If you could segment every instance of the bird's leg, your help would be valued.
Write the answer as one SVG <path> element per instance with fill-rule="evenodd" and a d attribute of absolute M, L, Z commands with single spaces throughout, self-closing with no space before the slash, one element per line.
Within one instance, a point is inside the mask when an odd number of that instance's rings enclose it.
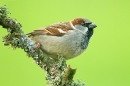
<path fill-rule="evenodd" d="M 39 43 L 37 43 L 35 48 L 36 52 L 41 46 L 41 44 Z"/>

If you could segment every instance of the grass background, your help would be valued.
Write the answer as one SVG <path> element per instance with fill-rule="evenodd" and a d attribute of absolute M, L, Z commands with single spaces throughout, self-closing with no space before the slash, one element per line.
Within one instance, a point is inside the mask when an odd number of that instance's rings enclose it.
<path fill-rule="evenodd" d="M 119 1 L 113 0 L 0 0 L 0 6 L 7 5 L 9 10 L 11 13 L 10 17 L 15 18 L 22 24 L 24 33 L 28 33 L 37 28 L 49 25 L 56 22 L 67 21 L 77 17 L 84 17 L 88 18 L 98 25 L 92 38 L 89 45 L 88 49 L 81 55 L 67 62 L 69 64 L 74 68 L 77 68 L 77 72 L 74 79 L 80 78 L 84 82 L 85 82 L 87 86 L 130 86 L 130 27 L 129 23 L 130 17 L 130 0 L 117 0 Z M 19 49 L 13 50 L 11 48 L 3 46 L 2 40 L 2 36 L 7 34 L 6 30 L 0 27 L 0 86 L 45 86 L 46 83 L 44 78 L 45 74 L 41 68 L 34 64 L 32 59 L 27 57 L 23 50 Z"/>

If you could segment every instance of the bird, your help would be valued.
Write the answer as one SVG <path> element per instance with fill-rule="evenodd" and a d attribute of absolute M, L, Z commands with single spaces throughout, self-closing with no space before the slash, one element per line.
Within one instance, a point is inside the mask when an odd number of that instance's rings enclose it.
<path fill-rule="evenodd" d="M 86 50 L 88 46 L 90 40 L 93 34 L 94 30 L 97 26 L 97 25 L 93 23 L 93 22 L 86 18 L 82 18 L 78 17 L 80 18 L 75 18 L 67 22 L 63 22 L 55 23 L 51 25 L 37 29 L 29 33 L 28 32 L 28 37 L 35 42 L 35 43 L 40 44 L 40 49 L 50 57 L 56 59 L 58 58 L 57 54 L 60 54 L 67 60 L 74 58 L 78 56 Z"/>

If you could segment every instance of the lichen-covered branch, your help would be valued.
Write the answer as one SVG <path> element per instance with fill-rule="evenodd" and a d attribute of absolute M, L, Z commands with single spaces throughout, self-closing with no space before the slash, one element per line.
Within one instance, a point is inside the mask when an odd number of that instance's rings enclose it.
<path fill-rule="evenodd" d="M 61 54 L 57 54 L 58 60 L 56 61 L 52 58 L 48 57 L 40 48 L 38 49 L 36 49 L 37 44 L 29 38 L 28 37 L 22 30 L 22 25 L 14 19 L 9 17 L 8 16 L 9 12 L 7 10 L 6 6 L 2 6 L 1 8 L 0 6 L 0 25 L 4 28 L 9 32 L 8 35 L 7 35 L 3 37 L 3 41 L 5 46 L 10 46 L 15 49 L 16 48 L 20 48 L 24 50 L 27 54 L 28 56 L 33 58 L 35 61 L 46 73 L 47 86 L 85 86 L 82 82 L 78 81 L 78 83 L 76 83 L 73 81 L 73 77 L 76 71 L 76 69 L 69 68 L 71 67 L 69 65 L 67 68 L 66 63 L 66 61 Z"/>

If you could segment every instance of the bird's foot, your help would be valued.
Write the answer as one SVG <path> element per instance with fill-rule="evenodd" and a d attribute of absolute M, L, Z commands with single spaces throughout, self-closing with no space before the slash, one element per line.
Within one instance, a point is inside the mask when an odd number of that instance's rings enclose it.
<path fill-rule="evenodd" d="M 35 49 L 36 52 L 41 46 L 41 44 L 39 43 L 37 43 Z"/>

